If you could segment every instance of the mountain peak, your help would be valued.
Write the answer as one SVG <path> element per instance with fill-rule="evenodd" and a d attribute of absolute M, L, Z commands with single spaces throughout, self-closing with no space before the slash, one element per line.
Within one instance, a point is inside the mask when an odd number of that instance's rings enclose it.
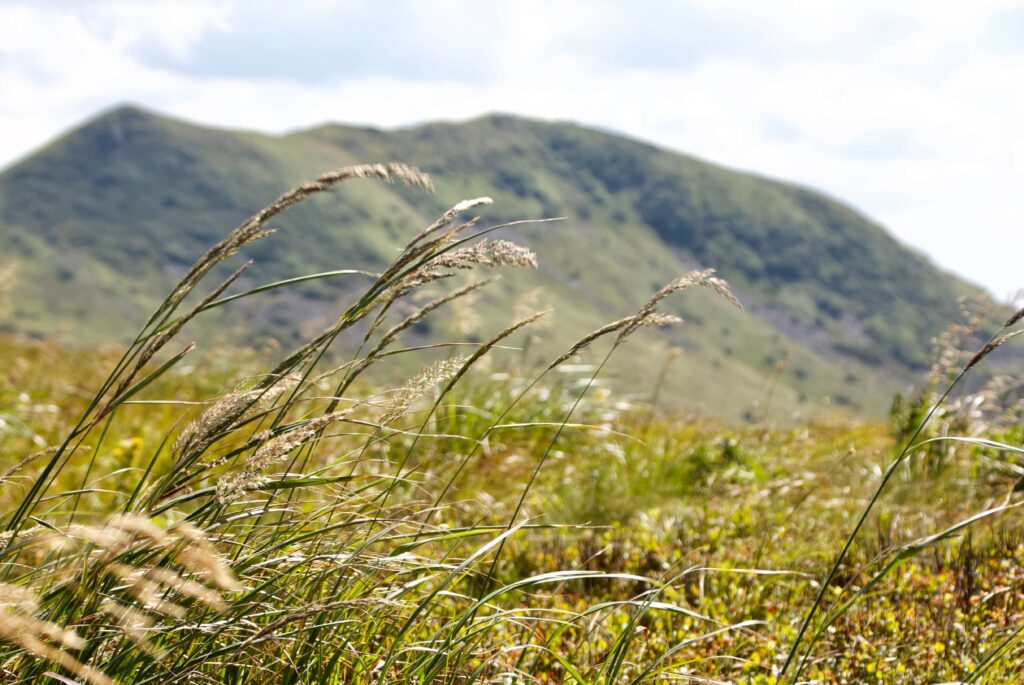
<path fill-rule="evenodd" d="M 132 103 L 123 103 L 102 111 L 72 131 L 96 127 L 119 127 L 143 124 L 153 124 L 170 120 L 170 118 L 166 116 Z"/>

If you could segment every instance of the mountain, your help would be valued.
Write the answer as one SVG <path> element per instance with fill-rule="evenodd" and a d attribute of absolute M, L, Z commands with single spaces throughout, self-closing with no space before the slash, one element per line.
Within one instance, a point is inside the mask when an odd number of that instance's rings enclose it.
<path fill-rule="evenodd" d="M 687 323 L 676 331 L 647 332 L 629 345 L 614 366 L 615 386 L 627 392 L 652 385 L 672 345 L 685 350 L 666 376 L 665 396 L 728 417 L 805 414 L 838 405 L 868 416 L 884 413 L 891 392 L 922 376 L 933 337 L 956 317 L 959 296 L 989 301 L 982 291 L 939 269 L 857 211 L 810 189 L 736 171 L 620 136 L 573 124 L 494 115 L 462 123 L 434 123 L 396 131 L 329 125 L 279 136 L 201 127 L 127 106 L 94 118 L 0 174 L 0 260 L 21 263 L 10 327 L 33 335 L 60 335 L 90 342 L 122 340 L 135 330 L 177 275 L 213 242 L 286 189 L 329 169 L 358 162 L 401 160 L 433 174 L 438 194 L 357 181 L 294 208 L 273 223 L 280 233 L 246 251 L 256 262 L 249 285 L 331 269 L 380 267 L 420 227 L 458 200 L 487 194 L 495 198 L 483 220 L 566 216 L 562 223 L 527 226 L 510 234 L 537 250 L 542 266 L 536 274 L 509 274 L 493 295 L 477 304 L 485 332 L 506 322 L 497 305 L 542 287 L 533 299 L 556 306 L 558 324 L 544 334 L 544 350 L 554 349 L 605 321 L 632 311 L 662 283 L 696 266 L 714 266 L 734 287 L 747 309 L 741 313 L 701 293 L 686 293 L 673 305 Z M 355 283 L 321 280 L 227 314 L 235 329 L 277 334 L 328 319 Z"/>

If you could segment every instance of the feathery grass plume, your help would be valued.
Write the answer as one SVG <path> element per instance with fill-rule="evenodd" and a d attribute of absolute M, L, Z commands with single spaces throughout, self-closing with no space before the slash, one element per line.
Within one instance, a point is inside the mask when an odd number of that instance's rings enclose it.
<path fill-rule="evenodd" d="M 597 340 L 612 333 L 619 333 L 615 344 L 618 345 L 643 326 L 667 326 L 682 323 L 682 318 L 657 312 L 658 305 L 670 295 L 695 285 L 711 289 L 726 299 L 735 306 L 742 309 L 742 306 L 732 293 L 727 283 L 723 279 L 716 277 L 713 268 L 691 272 L 670 282 L 660 289 L 634 314 L 609 323 L 585 335 L 575 343 L 564 353 L 548 365 L 548 370 L 558 366 L 581 352 Z"/>
<path fill-rule="evenodd" d="M 413 167 L 398 163 L 368 164 L 344 167 L 322 175 L 285 193 L 270 205 L 259 211 L 237 227 L 224 239 L 211 248 L 179 281 L 167 303 L 167 308 L 173 310 L 212 268 L 242 247 L 269 234 L 263 227 L 266 222 L 289 207 L 316 193 L 323 192 L 343 181 L 360 178 L 374 179 L 391 183 L 397 182 L 412 187 L 433 191 L 433 183 L 428 175 Z"/>
<path fill-rule="evenodd" d="M 214 546 L 207 535 L 200 529 L 188 522 L 182 522 L 173 527 L 172 531 L 183 543 L 177 552 L 177 559 L 191 572 L 199 574 L 206 578 L 216 587 L 223 591 L 232 592 L 241 589 L 241 585 Z"/>
<path fill-rule="evenodd" d="M 379 421 L 380 426 L 385 426 L 402 417 L 414 402 L 425 395 L 434 387 L 453 378 L 467 359 L 463 357 L 455 357 L 438 361 L 424 368 L 394 393 L 385 406 Z"/>
<path fill-rule="evenodd" d="M 57 450 L 57 446 L 51 446 L 28 455 L 7 469 L 0 477 L 0 486 L 4 485 L 16 474 L 21 471 L 30 464 L 38 459 L 54 454 Z"/>
<path fill-rule="evenodd" d="M 715 276 L 715 269 L 705 269 L 698 271 L 693 271 L 672 281 L 656 292 L 638 312 L 630 323 L 623 328 L 619 336 L 621 342 L 641 327 L 650 323 L 650 317 L 654 314 L 661 301 L 675 293 L 695 285 L 713 290 L 741 310 L 742 306 L 733 294 L 724 280 Z"/>
<path fill-rule="evenodd" d="M 166 532 L 150 519 L 139 515 L 129 514 L 112 516 L 108 521 L 107 526 L 112 529 L 124 532 L 138 539 L 147 539 L 159 546 L 165 546 L 171 539 Z"/>
<path fill-rule="evenodd" d="M 0 544 L 8 544 L 16 535 L 23 540 L 31 537 L 44 531 L 50 531 L 50 528 L 39 525 L 37 525 L 23 529 L 19 531 L 9 530 L 0 532 Z"/>
<path fill-rule="evenodd" d="M 1024 318 L 1024 307 L 1013 314 L 1006 322 L 1003 327 L 1004 329 L 1013 326 Z"/>
<path fill-rule="evenodd" d="M 402 278 L 385 292 L 381 298 L 383 303 L 389 303 L 402 297 L 409 292 L 426 284 L 452 276 L 450 270 L 467 270 L 478 266 L 495 267 L 512 266 L 530 268 L 537 268 L 537 255 L 527 248 L 506 240 L 490 240 L 484 239 L 469 247 L 456 249 L 449 252 L 445 252 L 429 260 L 419 268 Z"/>
<path fill-rule="evenodd" d="M 225 505 L 237 500 L 247 492 L 257 489 L 271 481 L 265 471 L 281 461 L 295 449 L 303 445 L 321 430 L 332 424 L 345 419 L 351 412 L 350 408 L 321 416 L 310 420 L 298 427 L 270 438 L 263 442 L 245 462 L 243 468 L 240 472 L 227 475 L 218 482 L 216 489 L 216 498 L 220 504 Z"/>
<path fill-rule="evenodd" d="M 167 651 L 153 644 L 150 640 L 150 633 L 156 623 L 152 617 L 141 611 L 130 606 L 111 599 L 105 599 L 100 606 L 102 613 L 114 621 L 115 626 L 125 636 L 141 651 L 158 660 L 163 660 L 167 655 Z"/>
<path fill-rule="evenodd" d="M 477 265 L 481 265 L 490 267 L 511 266 L 534 268 L 538 266 L 536 254 L 529 249 L 507 240 L 494 240 L 484 239 L 469 247 L 462 248 L 440 255 L 428 263 L 428 267 L 442 268 L 468 269 Z"/>
<path fill-rule="evenodd" d="M 977 353 L 973 356 L 966 366 L 965 370 L 969 370 L 976 365 L 996 349 L 1012 339 L 1024 333 L 1024 329 L 1020 329 L 1000 336 L 989 342 Z"/>
<path fill-rule="evenodd" d="M 430 235 L 447 227 L 462 213 L 477 207 L 492 204 L 493 200 L 489 197 L 485 196 L 461 201 L 448 210 L 432 224 L 423 229 L 421 232 L 408 243 L 407 248 L 411 248 Z"/>
<path fill-rule="evenodd" d="M 646 316 L 641 323 L 641 325 L 657 327 L 665 327 L 683 324 L 683 319 L 679 316 L 655 312 Z"/>
<path fill-rule="evenodd" d="M 265 387 L 261 386 L 248 390 L 237 390 L 222 397 L 210 405 L 198 418 L 191 421 L 179 435 L 174 444 L 172 451 L 178 461 L 204 451 L 234 424 L 255 411 L 269 407 L 282 395 L 295 389 L 301 382 L 301 377 L 295 374 L 270 376 L 268 380 L 273 384 Z"/>
<path fill-rule="evenodd" d="M 15 645 L 34 657 L 57 664 L 75 677 L 93 685 L 113 685 L 114 681 L 100 671 L 83 664 L 67 650 L 80 650 L 86 647 L 86 642 L 73 630 L 66 629 L 52 622 L 35 617 L 39 609 L 39 600 L 35 593 L 24 586 L 0 583 L 0 641 Z"/>

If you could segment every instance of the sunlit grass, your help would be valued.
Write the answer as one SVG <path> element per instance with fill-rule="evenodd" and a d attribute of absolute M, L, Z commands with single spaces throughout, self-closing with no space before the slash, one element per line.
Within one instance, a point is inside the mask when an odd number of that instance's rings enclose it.
<path fill-rule="evenodd" d="M 981 359 L 956 359 L 936 372 L 931 391 L 897 408 L 893 427 L 824 422 L 795 428 L 735 427 L 653 410 L 643 402 L 617 396 L 600 373 L 605 360 L 642 327 L 678 323 L 656 311 L 664 297 L 702 286 L 729 297 L 728 287 L 707 270 L 684 275 L 554 359 L 521 369 L 532 326 L 549 312 L 515 312 L 503 330 L 475 332 L 474 341 L 402 348 L 402 336 L 424 318 L 448 315 L 478 287 L 449 277 L 495 267 L 534 267 L 536 256 L 508 241 L 493 241 L 464 215 L 486 198 L 460 204 L 418 235 L 323 332 L 292 351 L 202 353 L 187 345 L 186 324 L 197 315 L 294 282 L 281 282 L 228 296 L 233 276 L 204 297 L 193 291 L 229 254 L 266 235 L 264 221 L 309 195 L 356 176 L 430 187 L 416 169 L 393 165 L 343 169 L 293 191 L 237 228 L 193 267 L 126 350 L 71 349 L 9 337 L 0 339 L 0 447 L 3 451 L 0 664 L 11 683 L 47 678 L 96 682 L 660 682 L 708 679 L 713 682 L 778 683 L 798 678 L 834 682 L 954 680 L 1012 669 L 1023 607 L 1018 589 L 1024 545 L 1016 535 L 1020 415 L 964 398 L 932 406 L 952 376 Z M 385 383 L 388 365 L 414 357 L 420 370 L 398 385 Z M 1012 321 L 982 349 L 987 355 L 1018 321 Z M 944 440 L 945 428 L 968 440 Z"/>

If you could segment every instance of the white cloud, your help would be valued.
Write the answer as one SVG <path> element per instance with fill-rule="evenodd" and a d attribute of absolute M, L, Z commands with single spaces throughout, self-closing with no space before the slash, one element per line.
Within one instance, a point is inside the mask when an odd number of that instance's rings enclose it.
<path fill-rule="evenodd" d="M 1024 198 L 1018 188 L 1024 157 L 1024 38 L 1015 46 L 1000 27 L 1016 15 L 1013 2 L 831 2 L 792 0 L 783 4 L 733 0 L 602 2 L 525 0 L 519 3 L 322 1 L 136 2 L 110 0 L 86 4 L 69 2 L 8 3 L 0 8 L 0 164 L 8 163 L 101 108 L 126 100 L 205 123 L 282 131 L 330 120 L 390 126 L 437 118 L 461 119 L 496 110 L 553 118 L 569 118 L 622 131 L 718 162 L 808 184 L 849 201 L 946 266 L 1004 295 L 1024 284 L 1019 258 L 1024 252 Z"/>

